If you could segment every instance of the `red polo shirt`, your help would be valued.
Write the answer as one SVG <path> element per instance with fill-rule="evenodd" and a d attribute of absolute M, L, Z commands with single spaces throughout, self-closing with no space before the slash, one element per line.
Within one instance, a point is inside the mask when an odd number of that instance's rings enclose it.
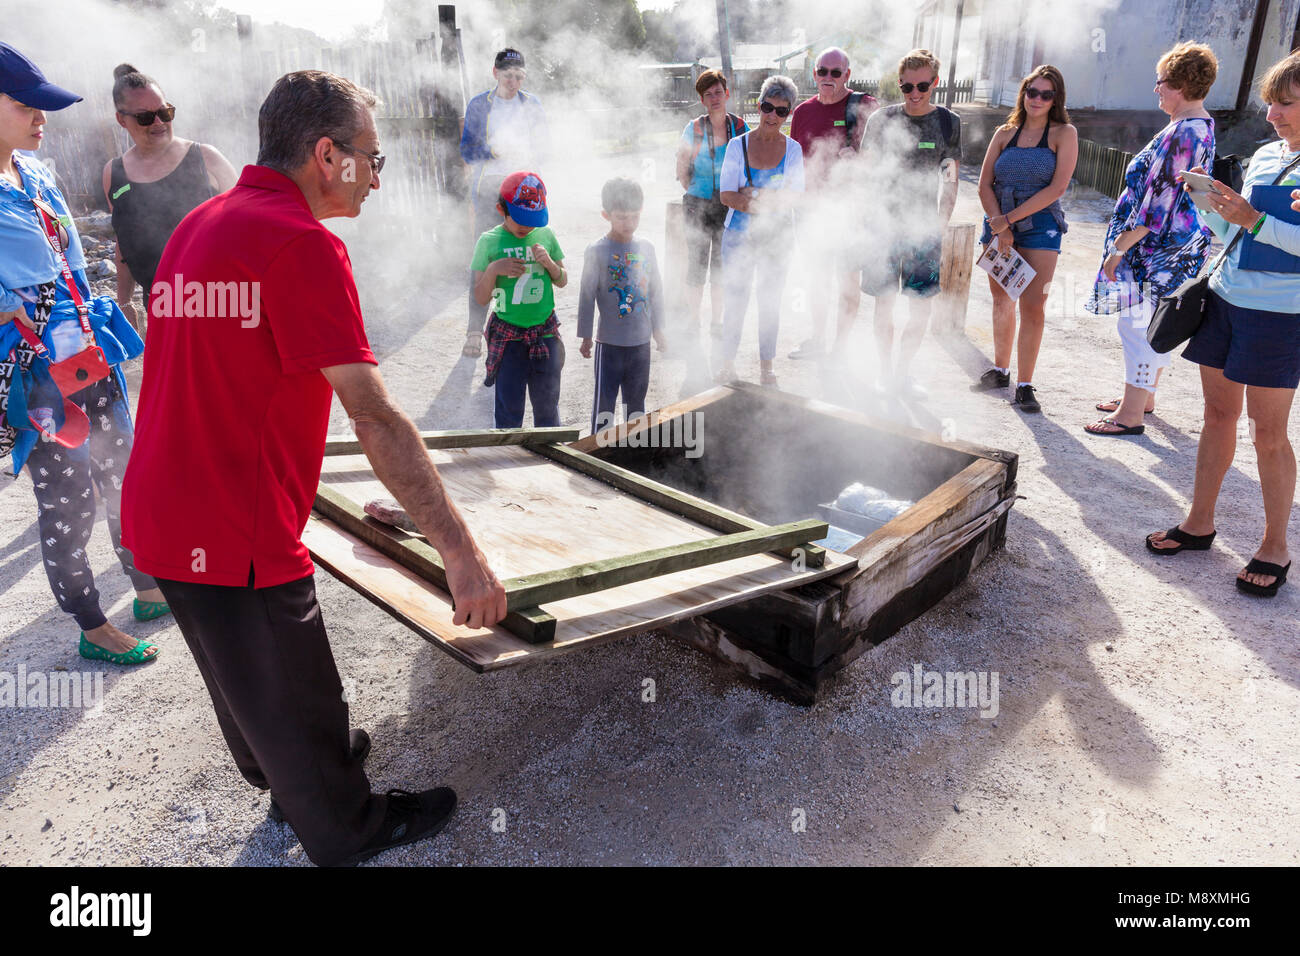
<path fill-rule="evenodd" d="M 350 262 L 344 243 L 314 218 L 300 189 L 285 176 L 266 167 L 246 166 L 236 187 L 194 208 L 173 232 L 159 264 L 152 296 L 135 438 L 122 491 L 123 542 L 140 570 L 165 579 L 246 587 L 252 566 L 256 588 L 274 586 L 310 575 L 314 569 L 301 538 L 319 482 L 332 393 L 321 367 L 375 360 L 367 340 Z"/>
<path fill-rule="evenodd" d="M 797 106 L 792 115 L 790 136 L 800 144 L 806 161 L 805 171 L 810 189 L 822 185 L 840 150 L 847 145 L 856 150 L 860 149 L 868 116 L 878 105 L 876 100 L 868 95 L 861 98 L 856 105 L 857 120 L 852 144 L 848 142 L 846 125 L 847 121 L 848 99 L 848 94 L 841 100 L 828 105 L 822 103 L 815 96 Z M 814 158 L 815 147 L 820 141 L 822 151 Z"/>

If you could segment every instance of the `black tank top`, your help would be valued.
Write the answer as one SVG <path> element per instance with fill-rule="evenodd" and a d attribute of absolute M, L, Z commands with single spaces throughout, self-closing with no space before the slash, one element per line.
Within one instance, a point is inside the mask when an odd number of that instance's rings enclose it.
<path fill-rule="evenodd" d="M 215 194 L 210 185 L 200 146 L 197 142 L 192 145 L 176 168 L 162 179 L 142 183 L 128 180 L 121 156 L 114 160 L 111 167 L 110 195 L 113 207 L 112 220 L 122 258 L 147 297 L 151 290 L 158 264 L 167 241 L 185 215 Z"/>

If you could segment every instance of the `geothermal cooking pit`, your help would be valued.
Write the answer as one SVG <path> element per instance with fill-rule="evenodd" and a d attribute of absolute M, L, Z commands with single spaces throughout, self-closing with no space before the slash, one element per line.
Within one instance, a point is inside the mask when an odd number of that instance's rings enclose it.
<path fill-rule="evenodd" d="M 511 615 L 497 627 L 475 630 L 456 626 L 439 556 L 422 537 L 367 515 L 366 504 L 387 496 L 355 441 L 329 441 L 315 508 L 302 537 L 316 562 L 423 637 L 480 673 L 654 628 L 693 644 L 783 696 L 811 704 L 831 675 L 937 603 L 1005 539 L 1006 516 L 1015 499 L 1016 454 L 935 437 L 815 401 L 739 382 L 706 391 L 636 421 L 580 440 L 572 428 L 425 433 L 426 444 L 446 487 L 507 592 Z"/>

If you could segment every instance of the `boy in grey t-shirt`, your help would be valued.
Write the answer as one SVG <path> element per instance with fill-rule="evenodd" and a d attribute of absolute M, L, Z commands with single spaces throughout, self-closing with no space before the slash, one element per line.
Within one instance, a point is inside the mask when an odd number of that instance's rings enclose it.
<path fill-rule="evenodd" d="M 592 420 L 593 433 L 615 424 L 617 398 L 621 389 L 627 421 L 644 413 L 649 380 L 651 338 L 664 351 L 661 278 L 653 245 L 634 236 L 645 200 L 639 183 L 623 178 L 608 181 L 602 189 L 602 217 L 611 224 L 608 234 L 586 249 L 578 308 L 578 333 L 582 357 L 593 357 L 593 321 L 598 310 L 599 320 L 594 334 L 596 376 Z"/>

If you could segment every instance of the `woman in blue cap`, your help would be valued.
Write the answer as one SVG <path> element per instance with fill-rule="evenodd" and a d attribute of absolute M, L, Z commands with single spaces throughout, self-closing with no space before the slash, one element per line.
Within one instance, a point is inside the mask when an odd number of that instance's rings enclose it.
<path fill-rule="evenodd" d="M 66 202 L 48 168 L 25 153 L 40 148 L 47 111 L 60 110 L 82 99 L 48 81 L 36 65 L 14 48 L 0 42 L 0 402 L 0 456 L 10 455 L 15 476 L 25 461 L 36 494 L 43 563 L 59 607 L 73 615 L 81 629 L 80 655 L 119 664 L 140 664 L 155 658 L 157 647 L 130 637 L 106 621 L 85 550 L 94 524 L 96 489 L 105 503 L 110 532 L 118 558 L 137 591 L 134 609 L 138 621 L 157 617 L 169 610 L 153 579 L 135 570 L 130 553 L 121 546 L 118 511 L 121 483 L 132 444 L 132 425 L 120 368 L 68 396 L 63 410 L 88 418 L 91 434 L 75 448 L 59 442 L 58 410 L 31 407 L 23 381 L 31 381 L 37 350 L 22 337 L 25 331 L 53 361 L 62 361 L 97 343 L 110 363 L 139 353 L 140 341 L 109 301 L 91 299 L 83 251 Z M 50 321 L 80 312 L 94 332 L 84 335 L 80 321 Z M 24 414 L 7 414 L 16 407 L 27 406 Z"/>

